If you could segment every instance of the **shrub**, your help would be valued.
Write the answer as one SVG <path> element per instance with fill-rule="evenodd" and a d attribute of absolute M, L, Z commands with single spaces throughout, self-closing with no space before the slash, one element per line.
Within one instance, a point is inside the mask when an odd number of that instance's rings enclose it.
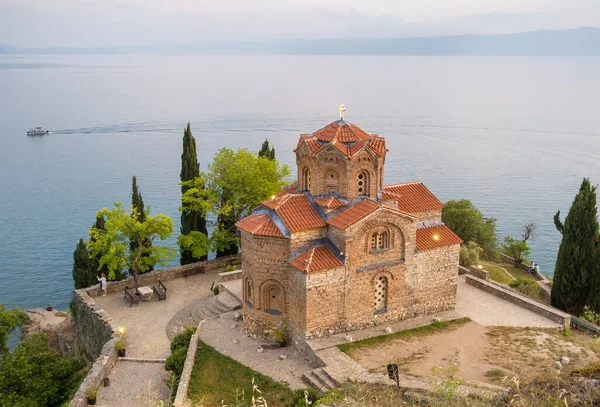
<path fill-rule="evenodd" d="M 586 305 L 584 308 L 583 312 L 580 317 L 585 320 L 593 324 L 598 325 L 600 324 L 600 314 L 593 311 L 590 307 Z"/>
<path fill-rule="evenodd" d="M 460 248 L 460 258 L 459 263 L 464 267 L 469 267 L 480 263 L 480 257 L 483 253 L 483 249 L 478 245 L 474 242 L 469 242 Z"/>
<path fill-rule="evenodd" d="M 316 389 L 310 388 L 305 389 L 298 389 L 294 391 L 294 396 L 291 405 L 295 407 L 306 407 L 313 406 L 319 398 L 319 393 Z"/>
<path fill-rule="evenodd" d="M 215 296 L 219 294 L 219 285 L 215 285 L 213 289 L 213 293 Z"/>
<path fill-rule="evenodd" d="M 165 370 L 172 370 L 179 378 L 183 370 L 184 364 L 187 356 L 188 348 L 186 347 L 184 348 L 179 348 L 172 352 L 166 360 L 165 363 Z"/>
<path fill-rule="evenodd" d="M 178 349 L 183 348 L 187 349 L 189 346 L 192 337 L 196 330 L 197 329 L 189 326 L 185 326 L 185 331 L 175 336 L 172 341 L 170 347 L 171 353 Z"/>
<path fill-rule="evenodd" d="M 234 271 L 238 269 L 239 268 L 233 265 L 229 265 L 225 267 L 222 272 L 229 272 Z"/>

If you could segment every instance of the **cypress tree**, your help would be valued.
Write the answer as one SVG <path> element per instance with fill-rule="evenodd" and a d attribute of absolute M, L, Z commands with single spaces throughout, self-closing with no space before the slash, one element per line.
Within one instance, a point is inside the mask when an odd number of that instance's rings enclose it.
<path fill-rule="evenodd" d="M 75 289 L 85 288 L 97 283 L 96 275 L 97 275 L 93 267 L 86 245 L 83 239 L 80 239 L 73 254 L 73 258 L 74 260 L 72 273 Z"/>
<path fill-rule="evenodd" d="M 259 149 L 258 156 L 260 157 L 264 157 L 271 160 L 275 160 L 275 150 L 273 146 L 271 149 L 268 139 L 266 139 L 263 143 L 260 150 Z"/>
<path fill-rule="evenodd" d="M 136 176 L 132 176 L 132 209 L 136 210 L 137 221 L 144 222 L 146 218 L 146 215 L 144 211 L 144 204 L 143 199 L 138 187 L 137 183 Z M 149 247 L 152 245 L 152 241 L 147 238 L 144 242 L 144 247 Z M 130 240 L 130 246 L 131 250 L 135 250 L 137 247 L 137 243 Z M 153 270 L 153 266 L 151 266 L 144 272 L 148 272 Z M 132 274 L 132 270 L 130 268 L 129 272 Z"/>
<path fill-rule="evenodd" d="M 189 122 L 184 132 L 183 142 L 182 163 L 180 178 L 182 182 L 190 181 L 199 176 L 199 164 L 197 158 L 196 144 L 190 128 Z M 193 231 L 198 231 L 207 235 L 206 219 L 201 214 L 195 213 L 186 213 L 182 211 L 181 218 L 181 227 L 180 231 L 182 235 L 186 235 Z M 181 247 L 180 252 L 181 256 L 180 261 L 181 265 L 189 264 L 194 262 L 206 260 L 208 256 L 203 256 L 198 258 L 194 258 L 191 252 Z M 182 196 L 189 188 L 182 185 Z"/>
<path fill-rule="evenodd" d="M 555 215 L 554 220 L 557 229 L 563 236 L 559 250 L 555 270 L 551 295 L 551 305 L 575 315 L 580 315 L 584 307 L 590 300 L 590 294 L 596 295 L 597 290 L 591 290 L 594 278 L 594 271 L 597 267 L 598 248 L 597 247 L 599 228 L 597 217 L 596 196 L 596 187 L 591 186 L 589 179 L 585 178 L 563 224 L 560 219 L 560 211 Z"/>

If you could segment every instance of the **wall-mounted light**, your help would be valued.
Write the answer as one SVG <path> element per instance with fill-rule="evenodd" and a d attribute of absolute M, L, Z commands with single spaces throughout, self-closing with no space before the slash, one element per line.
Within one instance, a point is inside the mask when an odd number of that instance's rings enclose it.
<path fill-rule="evenodd" d="M 480 270 L 484 269 L 482 268 L 484 267 L 480 264 L 476 267 Z"/>
<path fill-rule="evenodd" d="M 119 326 L 118 330 L 117 331 L 119 335 L 123 335 L 125 333 L 125 329 L 124 326 Z"/>
<path fill-rule="evenodd" d="M 436 234 L 432 236 L 433 240 L 438 241 L 439 239 L 439 235 Z"/>

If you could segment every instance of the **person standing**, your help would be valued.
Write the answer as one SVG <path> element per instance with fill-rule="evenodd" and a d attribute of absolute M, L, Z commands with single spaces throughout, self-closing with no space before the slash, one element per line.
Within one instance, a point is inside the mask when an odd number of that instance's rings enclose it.
<path fill-rule="evenodd" d="M 102 273 L 100 278 L 99 276 L 97 279 L 100 283 L 100 287 L 103 293 L 103 297 L 107 295 L 107 285 L 106 274 L 104 273 Z"/>

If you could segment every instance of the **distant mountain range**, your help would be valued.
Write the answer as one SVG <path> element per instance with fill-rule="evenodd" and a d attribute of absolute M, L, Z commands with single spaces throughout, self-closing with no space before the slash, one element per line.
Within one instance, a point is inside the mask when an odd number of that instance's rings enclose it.
<path fill-rule="evenodd" d="M 465 35 L 438 37 L 425 37 L 374 39 L 304 39 L 284 40 L 208 42 L 192 44 L 179 44 L 144 46 L 126 46 L 87 48 L 65 47 L 41 48 L 18 48 L 0 45 L 0 54 L 187 54 L 222 55 L 395 55 L 418 56 L 577 56 L 600 56 L 600 28 L 593 27 L 563 30 L 547 30 L 507 34 L 485 35 Z"/>

